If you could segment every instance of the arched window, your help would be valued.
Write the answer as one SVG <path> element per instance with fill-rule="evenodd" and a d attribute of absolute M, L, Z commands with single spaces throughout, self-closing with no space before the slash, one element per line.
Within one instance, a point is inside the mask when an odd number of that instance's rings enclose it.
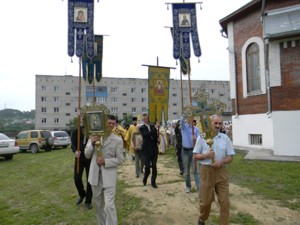
<path fill-rule="evenodd" d="M 264 61 L 264 46 L 263 39 L 259 37 L 250 37 L 245 43 L 242 48 L 242 68 L 243 90 L 243 97 L 246 98 L 250 96 L 265 94 L 266 92 L 265 64 Z"/>
<path fill-rule="evenodd" d="M 261 79 L 259 53 L 259 46 L 255 43 L 251 43 L 248 47 L 246 51 L 246 56 L 247 84 L 247 92 L 250 93 L 254 91 L 260 91 L 261 89 Z"/>

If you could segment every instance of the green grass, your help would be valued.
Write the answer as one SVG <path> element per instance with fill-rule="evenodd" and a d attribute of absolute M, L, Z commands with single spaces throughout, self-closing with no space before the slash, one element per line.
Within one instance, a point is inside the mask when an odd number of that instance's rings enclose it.
<path fill-rule="evenodd" d="M 233 162 L 229 165 L 230 177 L 230 182 L 251 189 L 255 195 L 261 196 L 267 199 L 278 200 L 282 206 L 288 207 L 288 208 L 300 211 L 300 172 L 300 162 L 278 162 L 268 161 L 248 160 L 244 160 L 245 152 L 241 151 L 236 151 L 237 153 L 234 157 Z"/>
<path fill-rule="evenodd" d="M 70 149 L 56 150 L 49 152 L 42 151 L 36 154 L 26 153 L 20 153 L 14 156 L 14 159 L 9 161 L 0 158 L 0 216 L 0 224 L 32 225 L 37 224 L 49 225 L 52 224 L 68 225 L 81 224 L 96 224 L 96 218 L 94 209 L 90 210 L 85 209 L 84 204 L 76 207 L 75 202 L 78 196 L 73 179 L 74 156 Z M 140 207 L 140 199 L 125 194 L 126 185 L 122 182 L 118 182 L 116 200 L 118 216 L 120 221 L 127 217 L 130 213 Z"/>
<path fill-rule="evenodd" d="M 0 224 L 32 225 L 39 224 L 48 225 L 57 224 L 61 225 L 92 224 L 96 224 L 96 218 L 94 209 L 90 210 L 85 209 L 83 204 L 79 206 L 75 205 L 77 194 L 73 179 L 74 155 L 68 147 L 67 149 L 60 149 L 49 152 L 42 151 L 36 154 L 26 153 L 20 153 L 14 156 L 13 160 L 6 161 L 0 157 Z M 300 177 L 299 173 L 300 167 L 300 163 L 284 162 L 248 161 L 244 159 L 244 152 L 237 151 L 234 161 L 228 166 L 230 173 L 230 181 L 238 185 L 251 189 L 253 194 L 265 199 L 278 200 L 281 205 L 295 210 L 300 211 Z M 137 212 L 143 212 L 143 220 L 151 221 L 151 212 L 147 213 L 147 209 L 143 208 L 142 199 L 131 196 L 125 193 L 126 188 L 130 188 L 131 185 L 118 180 L 116 202 L 119 224 L 126 225 L 132 225 L 134 221 L 142 221 Z M 259 223 L 250 215 L 236 211 L 230 218 L 231 223 L 253 225 Z M 164 166 L 178 170 L 177 159 L 171 147 L 165 154 L 160 156 L 167 159 Z M 218 216 L 212 214 L 210 218 L 215 224 L 218 220 Z M 169 191 L 166 196 L 172 198 L 173 192 Z"/>

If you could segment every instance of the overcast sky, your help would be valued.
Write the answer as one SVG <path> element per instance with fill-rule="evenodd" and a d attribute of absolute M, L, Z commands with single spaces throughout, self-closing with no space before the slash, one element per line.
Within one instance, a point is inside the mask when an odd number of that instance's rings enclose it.
<path fill-rule="evenodd" d="M 79 75 L 78 58 L 74 55 L 72 64 L 67 52 L 67 0 L 15 0 L 11 1 L 3 1 L 0 17 L 2 31 L 0 38 L 0 110 L 7 108 L 17 109 L 23 111 L 29 111 L 35 108 L 35 75 Z M 157 57 L 160 66 L 176 67 L 177 69 L 171 71 L 171 78 L 180 80 L 179 67 L 173 57 L 171 32 L 166 27 L 172 27 L 172 6 L 165 3 L 183 2 L 176 0 L 171 2 L 159 0 L 100 0 L 99 3 L 95 0 L 94 33 L 100 35 L 105 35 L 103 51 L 103 76 L 110 77 L 148 78 L 147 67 L 141 65 L 157 65 Z M 198 59 L 191 51 L 191 79 L 208 80 L 229 80 L 229 62 L 227 48 L 228 44 L 227 39 L 221 36 L 219 20 L 225 17 L 250 1 L 251 0 L 203 0 L 202 11 L 199 4 L 196 4 L 198 31 L 202 54 L 199 64 Z"/>

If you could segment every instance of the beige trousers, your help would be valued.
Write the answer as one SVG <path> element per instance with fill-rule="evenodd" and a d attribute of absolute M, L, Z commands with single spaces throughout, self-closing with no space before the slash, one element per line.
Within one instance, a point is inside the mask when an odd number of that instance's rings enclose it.
<path fill-rule="evenodd" d="M 201 173 L 200 192 L 200 213 L 199 220 L 203 221 L 203 222 L 207 220 L 210 214 L 211 209 L 211 205 L 214 199 L 215 192 L 220 206 L 220 218 L 219 225 L 228 225 L 229 221 L 229 212 L 230 208 L 229 195 L 229 187 L 228 172 L 226 167 L 222 167 L 214 170 L 213 166 L 201 165 L 201 170 L 200 175 Z"/>

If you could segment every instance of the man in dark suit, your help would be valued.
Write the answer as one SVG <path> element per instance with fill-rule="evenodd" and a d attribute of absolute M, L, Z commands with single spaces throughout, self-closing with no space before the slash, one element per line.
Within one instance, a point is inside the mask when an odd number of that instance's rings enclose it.
<path fill-rule="evenodd" d="M 157 188 L 156 180 L 157 174 L 157 169 L 158 147 L 158 131 L 159 123 L 154 124 L 156 125 L 149 124 L 148 116 L 147 114 L 143 114 L 143 120 L 144 124 L 140 126 L 140 131 L 143 138 L 142 150 L 141 153 L 144 160 L 145 166 L 145 171 L 143 181 L 144 187 L 147 183 L 147 179 L 150 174 L 150 164 L 152 168 L 151 185 L 153 188 Z"/>
<path fill-rule="evenodd" d="M 82 179 L 84 169 L 85 169 L 86 177 L 86 181 L 88 178 L 91 160 L 86 158 L 84 154 L 84 150 L 86 146 L 87 140 L 83 133 L 83 126 L 81 126 L 80 129 L 80 134 L 79 149 L 77 149 L 78 143 L 78 131 L 77 127 L 72 133 L 71 138 L 71 148 L 75 155 L 74 174 L 74 180 L 78 193 L 79 196 L 76 202 L 76 206 L 82 203 L 85 197 L 85 205 L 87 209 L 91 209 L 92 207 L 92 190 L 91 185 L 87 182 L 86 186 L 86 190 L 85 190 Z M 77 165 L 79 159 L 79 169 L 78 171 Z"/>

